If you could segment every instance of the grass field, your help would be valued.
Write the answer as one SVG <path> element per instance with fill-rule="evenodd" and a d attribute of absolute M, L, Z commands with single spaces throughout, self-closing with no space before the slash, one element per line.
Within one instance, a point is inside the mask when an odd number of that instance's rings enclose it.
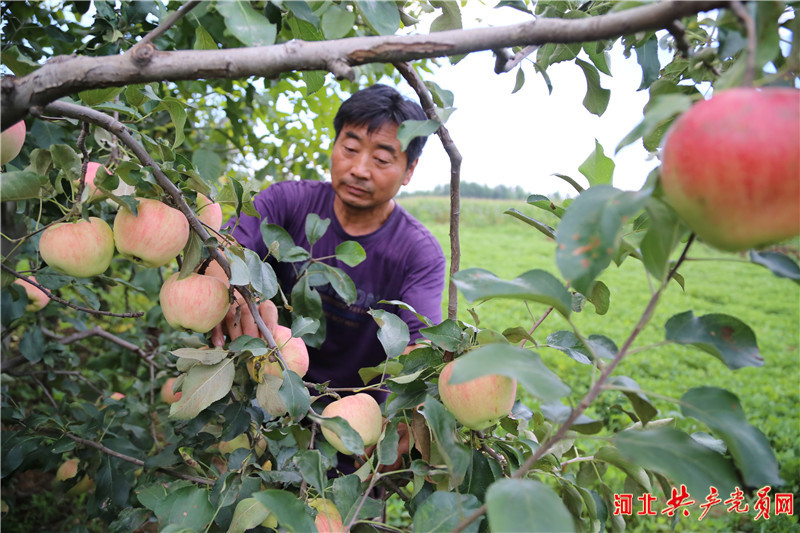
<path fill-rule="evenodd" d="M 779 490 L 794 493 L 796 507 L 800 493 L 800 354 L 800 286 L 748 261 L 745 255 L 720 254 L 696 242 L 680 271 L 685 278 L 685 291 L 676 282 L 665 292 L 653 318 L 634 344 L 637 350 L 625 359 L 615 373 L 633 378 L 645 392 L 679 398 L 691 387 L 708 385 L 727 389 L 738 396 L 750 422 L 766 434 L 776 454 L 786 485 Z M 481 266 L 503 279 L 511 279 L 530 269 L 542 268 L 560 277 L 554 261 L 555 244 L 527 225 L 502 213 L 511 207 L 540 219 L 543 212 L 520 201 L 462 199 L 461 208 L 461 269 Z M 664 343 L 664 323 L 673 315 L 690 310 L 699 315 L 722 312 L 746 322 L 755 332 L 765 366 L 731 371 L 717 359 L 697 349 Z M 611 338 L 619 347 L 630 334 L 650 298 L 651 288 L 641 262 L 629 259 L 619 267 L 613 265 L 599 277 L 611 289 L 611 307 L 605 316 L 598 315 L 589 303 L 572 319 L 584 335 L 601 334 Z M 531 305 L 529 312 L 524 303 L 516 300 L 501 300 L 474 306 L 459 295 L 459 319 L 474 323 L 467 309 L 472 306 L 480 319 L 480 326 L 500 330 L 519 325 L 529 330 L 545 310 L 542 305 Z M 449 197 L 409 197 L 400 200 L 401 204 L 428 227 L 441 243 L 449 262 Z M 591 366 L 578 364 L 560 351 L 541 346 L 538 350 L 544 361 L 570 386 L 577 401 L 587 390 L 591 380 Z M 543 346 L 548 333 L 571 328 L 564 319 L 552 313 L 533 336 Z M 670 416 L 678 411 L 676 405 L 665 400 L 656 400 L 661 416 Z M 606 391 L 599 401 L 609 405 L 616 393 Z"/>

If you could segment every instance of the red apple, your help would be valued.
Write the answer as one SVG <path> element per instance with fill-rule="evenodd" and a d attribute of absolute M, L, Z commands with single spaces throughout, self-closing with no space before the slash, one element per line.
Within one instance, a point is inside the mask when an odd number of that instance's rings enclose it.
<path fill-rule="evenodd" d="M 376 444 L 380 438 L 383 420 L 380 407 L 373 397 L 365 393 L 359 393 L 350 396 L 346 396 L 327 405 L 322 412 L 322 416 L 328 418 L 337 416 L 345 419 L 349 424 L 361 437 L 365 447 Z M 346 448 L 339 437 L 330 429 L 323 425 L 322 432 L 326 440 L 336 449 L 342 453 L 349 455 L 354 453 Z"/>
<path fill-rule="evenodd" d="M 112 174 L 103 166 L 96 162 L 89 162 L 87 165 L 87 169 L 85 179 L 85 188 L 88 193 L 84 196 L 90 201 L 97 200 L 105 197 L 105 195 L 102 191 L 98 190 L 94 182 L 95 182 L 97 171 L 101 168 L 108 174 Z"/>
<path fill-rule="evenodd" d="M 443 369 L 439 378 L 438 387 L 440 398 L 447 409 L 454 415 L 457 420 L 470 429 L 479 430 L 487 428 L 495 423 L 501 418 L 509 414 L 513 406 L 516 396 L 517 383 L 515 379 L 498 375 L 486 375 L 460 384 L 449 384 L 455 361 L 450 361 Z"/>
<path fill-rule="evenodd" d="M 88 221 L 84 219 L 69 223 L 58 223 L 50 226 L 42 233 L 39 244 L 39 250 L 44 261 L 51 267 L 59 272 L 76 277 L 89 277 L 101 274 L 108 268 L 114 253 L 114 236 L 110 227 L 104 220 L 96 217 L 89 217 Z"/>
<path fill-rule="evenodd" d="M 20 152 L 25 140 L 26 134 L 26 126 L 24 121 L 21 121 L 8 128 L 0 134 L 0 165 L 4 165 L 14 159 Z"/>
<path fill-rule="evenodd" d="M 224 318 L 229 308 L 229 297 L 228 288 L 219 279 L 209 276 L 192 273 L 184 279 L 178 279 L 180 273 L 174 273 L 163 284 L 160 291 L 160 303 L 164 317 L 171 326 L 180 329 L 186 329 L 201 333 L 207 333 Z"/>
<path fill-rule="evenodd" d="M 304 342 L 301 338 L 292 337 L 292 333 L 290 328 L 276 324 L 273 333 L 275 342 L 290 370 L 294 371 L 298 376 L 303 377 L 307 373 L 309 365 L 309 357 L 307 348 Z M 282 378 L 282 368 L 279 361 L 272 362 L 266 360 L 262 366 L 262 372 Z M 265 320 L 269 328 L 270 321 Z"/>
<path fill-rule="evenodd" d="M 161 400 L 168 404 L 176 403 L 180 399 L 182 394 L 181 391 L 175 392 L 173 386 L 177 378 L 171 377 L 166 380 L 161 389 L 160 394 Z"/>
<path fill-rule="evenodd" d="M 201 222 L 208 226 L 213 230 L 212 234 L 219 231 L 221 227 L 223 219 L 222 209 L 220 204 L 214 202 L 203 194 L 197 193 L 197 208 L 196 212 Z"/>
<path fill-rule="evenodd" d="M 317 511 L 317 514 L 314 521 L 316 527 L 319 533 L 340 533 L 344 531 L 344 526 L 341 515 L 332 500 L 325 498 L 316 498 L 308 502 L 309 506 Z"/>
<path fill-rule="evenodd" d="M 116 401 L 120 401 L 125 398 L 125 395 L 119 392 L 112 392 L 109 397 L 112 399 Z"/>
<path fill-rule="evenodd" d="M 121 208 L 114 219 L 114 237 L 117 249 L 123 256 L 147 267 L 157 267 L 165 265 L 175 258 L 183 249 L 188 240 L 190 230 L 188 222 L 183 213 L 157 200 L 138 198 L 138 216 L 126 208 Z"/>
<path fill-rule="evenodd" d="M 709 100 L 697 103 L 676 120 L 665 137 L 661 178 L 665 195 L 670 204 L 700 238 L 710 245 L 724 250 L 739 251 L 762 246 L 789 238 L 800 233 L 800 91 L 792 88 L 735 88 L 718 92 Z"/>
<path fill-rule="evenodd" d="M 29 302 L 26 307 L 26 311 L 36 312 L 42 309 L 49 303 L 50 299 L 47 293 L 37 287 L 18 278 L 13 282 L 24 288 L 28 297 Z M 34 276 L 28 276 L 32 281 L 36 281 Z"/>

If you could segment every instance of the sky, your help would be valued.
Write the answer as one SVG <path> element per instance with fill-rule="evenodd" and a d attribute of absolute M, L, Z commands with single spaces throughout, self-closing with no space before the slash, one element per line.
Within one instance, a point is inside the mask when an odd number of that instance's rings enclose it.
<path fill-rule="evenodd" d="M 566 174 L 582 184 L 588 184 L 577 169 L 595 148 L 595 139 L 600 142 L 606 155 L 615 159 L 614 186 L 626 190 L 638 190 L 657 163 L 638 142 L 624 148 L 614 156 L 616 145 L 642 120 L 642 110 L 648 98 L 647 91 L 637 91 L 641 81 L 641 71 L 634 54 L 625 59 L 619 46 L 611 51 L 610 68 L 613 78 L 601 73 L 601 86 L 612 90 L 609 105 L 602 117 L 593 116 L 581 105 L 586 91 L 586 82 L 582 70 L 572 62 L 552 65 L 547 70 L 553 86 L 552 94 L 548 94 L 547 85 L 528 60 L 522 64 L 526 80 L 522 89 L 512 95 L 517 70 L 498 75 L 494 73 L 494 55 L 490 52 L 472 53 L 454 66 L 444 59 L 434 75 L 423 73 L 423 77 L 454 93 L 456 109 L 445 124 L 462 157 L 461 181 L 493 186 L 502 184 L 513 187 L 519 185 L 530 194 L 576 194 L 573 188 L 552 174 Z M 438 138 L 432 135 L 428 141 L 411 182 L 403 189 L 407 192 L 425 191 L 450 182 L 450 162 Z M 462 11 L 464 27 L 511 24 L 529 20 L 530 16 L 509 7 L 478 10 L 482 3 L 471 0 Z M 483 22 L 475 20 L 475 16 L 483 17 Z"/>

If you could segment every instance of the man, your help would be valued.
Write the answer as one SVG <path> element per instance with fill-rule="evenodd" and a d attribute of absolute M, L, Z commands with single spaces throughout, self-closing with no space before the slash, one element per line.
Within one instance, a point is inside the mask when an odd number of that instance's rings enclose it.
<path fill-rule="evenodd" d="M 346 240 L 358 241 L 366 252 L 366 260 L 354 268 L 332 259 L 325 261 L 347 272 L 357 287 L 358 301 L 347 307 L 329 285 L 319 288 L 327 324 L 327 334 L 321 348 L 309 348 L 310 366 L 304 380 L 320 383 L 330 381 L 330 387 L 363 387 L 357 370 L 382 363 L 387 357 L 377 337 L 378 328 L 368 310 L 382 308 L 395 312 L 408 324 L 412 344 L 422 337 L 419 331 L 423 324 L 413 313 L 377 302 L 384 300 L 401 300 L 437 324 L 442 320 L 441 303 L 445 274 L 445 259 L 439 244 L 426 228 L 394 201 L 401 186 L 408 184 L 413 174 L 426 139 L 422 137 L 413 139 L 404 153 L 397 138 L 398 127 L 405 120 L 426 120 L 420 105 L 406 99 L 390 86 L 376 85 L 356 93 L 342 104 L 334 120 L 335 138 L 331 155 L 331 182 L 305 181 L 276 182 L 255 196 L 254 205 L 261 217 L 241 216 L 232 234 L 238 242 L 265 257 L 268 253 L 259 229 L 263 220 L 284 227 L 298 246 L 311 249 L 305 235 L 306 215 L 313 213 L 332 221 L 328 230 L 313 246 L 313 257 L 333 256 L 337 245 Z M 212 335 L 213 344 L 220 346 L 224 343 L 223 329 L 233 338 L 244 332 L 257 336 L 252 317 L 245 310 L 241 317 L 241 324 L 235 324 L 233 312 Z M 289 293 L 296 280 L 292 263 L 278 263 L 274 266 L 284 292 Z"/>

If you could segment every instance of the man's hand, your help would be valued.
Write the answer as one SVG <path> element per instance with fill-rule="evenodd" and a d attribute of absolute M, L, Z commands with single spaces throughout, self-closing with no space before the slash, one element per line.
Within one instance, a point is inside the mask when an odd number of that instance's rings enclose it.
<path fill-rule="evenodd" d="M 264 338 L 260 333 L 248 306 L 244 298 L 236 291 L 236 300 L 230 307 L 225 317 L 212 331 L 212 344 L 216 347 L 221 347 L 225 344 L 226 336 L 230 342 L 242 335 L 247 335 L 258 338 Z M 278 313 L 277 308 L 273 302 L 268 299 L 258 304 L 259 313 L 267 327 L 273 334 L 278 323 Z"/>

